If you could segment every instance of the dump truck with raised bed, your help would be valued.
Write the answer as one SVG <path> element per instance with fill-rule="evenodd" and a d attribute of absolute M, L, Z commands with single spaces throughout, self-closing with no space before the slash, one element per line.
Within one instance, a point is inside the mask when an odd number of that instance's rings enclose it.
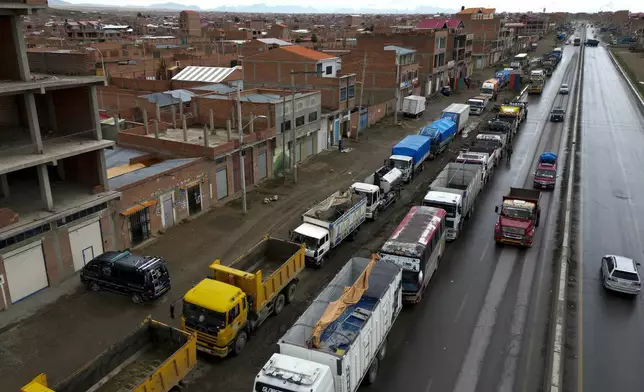
<path fill-rule="evenodd" d="M 495 211 L 499 216 L 494 228 L 494 239 L 497 244 L 513 244 L 528 247 L 532 247 L 535 229 L 539 226 L 541 208 L 540 204 L 541 192 L 536 190 L 524 188 L 514 188 L 513 186 L 507 196 L 503 196 L 503 202 L 501 206 L 496 206 Z"/>
<path fill-rule="evenodd" d="M 237 259 L 229 266 L 223 266 L 218 258 L 210 266 L 213 275 L 201 281 L 187 292 L 183 298 L 183 311 L 181 317 L 181 329 L 190 333 L 197 333 L 197 350 L 216 356 L 225 357 L 231 354 L 237 355 L 241 353 L 247 342 L 249 334 L 254 331 L 272 314 L 279 315 L 286 305 L 294 300 L 300 272 L 305 268 L 305 246 L 301 244 L 265 236 L 263 240 Z M 171 306 L 171 316 L 174 317 L 174 306 Z"/>
<path fill-rule="evenodd" d="M 364 195 L 356 193 L 350 188 L 345 191 L 337 191 L 307 211 L 302 216 L 303 223 L 290 233 L 291 241 L 305 244 L 306 264 L 313 267 L 322 267 L 329 256 L 329 252 L 347 238 L 353 239 L 357 234 L 361 225 L 365 222 L 367 214 L 367 199 Z"/>
<path fill-rule="evenodd" d="M 73 374 L 50 389 L 45 374 L 41 374 L 21 388 L 21 392 L 167 392 L 179 386 L 180 382 L 197 364 L 196 344 L 197 336 L 172 327 L 147 317 L 140 326 L 124 338 L 112 345 Z"/>
<path fill-rule="evenodd" d="M 371 260 L 364 258 L 351 258 L 278 342 L 278 352 L 272 356 L 255 377 L 253 391 L 258 392 L 355 392 L 364 383 L 371 384 L 376 381 L 378 370 L 385 358 L 387 337 L 402 308 L 402 295 L 401 291 L 402 269 L 396 264 L 378 260 L 374 256 Z"/>

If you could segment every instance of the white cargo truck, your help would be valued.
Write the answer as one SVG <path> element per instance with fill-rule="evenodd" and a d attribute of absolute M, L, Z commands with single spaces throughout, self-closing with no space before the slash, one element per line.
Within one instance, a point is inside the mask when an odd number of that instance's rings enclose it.
<path fill-rule="evenodd" d="M 403 98 L 402 108 L 402 112 L 404 116 L 418 117 L 422 115 L 426 108 L 426 97 L 413 95 L 410 95 Z"/>
<path fill-rule="evenodd" d="M 367 200 L 366 219 L 376 220 L 380 212 L 388 207 L 396 201 L 399 197 L 403 178 L 403 173 L 399 169 L 383 166 L 371 175 L 366 178 L 364 182 L 356 182 L 351 187 L 354 193 L 365 196 Z"/>
<path fill-rule="evenodd" d="M 370 385 L 376 381 L 378 369 L 385 356 L 387 337 L 402 307 L 402 269 L 394 263 L 358 258 L 352 258 L 333 279 L 278 342 L 278 350 L 261 369 L 255 379 L 253 391 L 284 392 L 356 392 L 363 381 Z M 365 277 L 368 284 L 364 284 Z M 332 303 L 339 300 L 339 304 Z"/>
<path fill-rule="evenodd" d="M 470 108 L 469 104 L 463 104 L 453 103 L 442 111 L 440 119 L 447 118 L 451 120 L 457 124 L 457 134 L 463 132 L 467 125 L 469 120 Z"/>
<path fill-rule="evenodd" d="M 363 195 L 357 195 L 350 189 L 344 191 L 337 191 L 311 209 L 305 212 L 302 217 L 303 223 L 290 233 L 290 240 L 297 243 L 304 243 L 306 247 L 306 264 L 310 266 L 321 267 L 328 258 L 329 251 L 338 245 L 346 238 L 351 236 L 353 238 L 366 218 L 367 200 Z"/>
<path fill-rule="evenodd" d="M 482 172 L 482 177 L 481 179 L 483 187 L 488 182 L 492 175 L 495 165 L 495 157 L 487 153 L 481 152 L 477 152 L 461 151 L 454 162 L 463 164 L 464 163 L 477 165 L 481 168 Z"/>
<path fill-rule="evenodd" d="M 447 231 L 446 236 L 447 240 L 455 240 L 460 233 L 466 219 L 470 217 L 474 210 L 476 200 L 482 188 L 482 171 L 480 166 L 475 164 L 461 163 L 448 163 L 434 181 L 429 185 L 429 191 L 425 196 L 423 200 L 423 206 L 440 208 L 446 211 L 446 223 Z"/>

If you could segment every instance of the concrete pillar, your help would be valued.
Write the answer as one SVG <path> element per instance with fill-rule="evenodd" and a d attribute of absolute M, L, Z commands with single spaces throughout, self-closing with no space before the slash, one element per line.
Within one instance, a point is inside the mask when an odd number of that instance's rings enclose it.
<path fill-rule="evenodd" d="M 209 123 L 211 132 L 215 133 L 214 122 L 214 114 L 212 109 L 210 110 L 209 111 Z"/>
<path fill-rule="evenodd" d="M 149 128 L 147 111 L 146 109 L 142 109 L 142 113 L 144 126 L 146 135 L 149 134 Z"/>
<path fill-rule="evenodd" d="M 183 102 L 180 102 L 179 105 L 179 111 L 180 117 L 183 117 L 184 113 L 184 111 Z"/>
<path fill-rule="evenodd" d="M 157 120 L 157 121 L 161 121 L 160 107 L 158 103 L 156 103 L 155 106 L 155 116 Z"/>
<path fill-rule="evenodd" d="M 29 129 L 31 137 L 31 141 L 33 145 L 35 153 L 39 154 L 43 154 L 43 145 L 42 140 L 36 107 L 34 95 L 32 92 L 24 92 L 24 98 Z"/>
<path fill-rule="evenodd" d="M 99 110 L 97 94 L 97 90 L 96 86 L 89 86 L 89 97 L 90 109 L 92 113 L 92 119 L 93 135 L 96 140 L 102 140 L 102 133 L 101 124 L 99 116 Z"/>
<path fill-rule="evenodd" d="M 254 116 L 251 112 L 250 114 L 249 131 L 250 134 L 254 133 Z"/>
<path fill-rule="evenodd" d="M 182 122 L 183 134 L 183 138 L 184 142 L 187 142 L 188 140 L 188 135 L 187 128 L 186 119 L 185 115 L 182 115 Z"/>
<path fill-rule="evenodd" d="M 31 81 L 31 73 L 28 64 L 27 51 L 24 39 L 24 31 L 21 17 L 17 15 L 9 16 L 12 33 L 13 45 L 16 49 L 16 53 L 6 54 L 9 56 L 13 56 L 17 59 L 19 70 L 19 77 L 24 81 Z"/>
<path fill-rule="evenodd" d="M 227 141 L 231 141 L 232 137 L 231 120 L 229 119 L 226 120 L 227 134 Z"/>
<path fill-rule="evenodd" d="M 204 125 L 203 130 L 204 146 L 206 150 L 206 152 L 209 146 L 209 137 L 208 139 L 209 134 L 207 126 Z"/>
<path fill-rule="evenodd" d="M 197 120 L 199 118 L 198 113 L 198 103 L 196 102 L 194 102 L 194 116 Z"/>
<path fill-rule="evenodd" d="M 66 180 L 66 177 L 64 167 L 64 161 L 62 160 L 57 160 L 56 163 L 56 168 L 57 174 L 60 179 L 64 181 Z"/>
<path fill-rule="evenodd" d="M 58 125 L 57 123 L 55 107 L 53 99 L 53 95 L 51 92 L 46 94 L 48 120 L 49 129 L 50 128 L 53 132 L 58 133 Z"/>
<path fill-rule="evenodd" d="M 159 129 L 158 122 L 155 118 L 153 121 L 154 127 L 155 138 L 158 139 L 159 139 Z"/>
<path fill-rule="evenodd" d="M 46 164 L 42 164 L 37 166 L 38 175 L 39 181 L 39 185 L 41 196 L 41 200 L 44 206 L 48 211 L 53 212 L 53 200 L 49 178 Z"/>
<path fill-rule="evenodd" d="M 172 123 L 174 129 L 178 128 L 177 127 L 176 118 L 176 107 L 175 105 L 171 105 Z"/>
<path fill-rule="evenodd" d="M 10 196 L 10 190 L 8 182 L 7 174 L 3 174 L 1 175 L 0 176 L 0 196 L 4 198 L 9 198 Z"/>
<path fill-rule="evenodd" d="M 106 150 L 102 149 L 97 151 L 97 162 L 99 178 L 99 182 L 103 189 L 103 193 L 109 191 L 109 184 L 108 180 L 106 162 L 105 155 L 105 151 Z"/>

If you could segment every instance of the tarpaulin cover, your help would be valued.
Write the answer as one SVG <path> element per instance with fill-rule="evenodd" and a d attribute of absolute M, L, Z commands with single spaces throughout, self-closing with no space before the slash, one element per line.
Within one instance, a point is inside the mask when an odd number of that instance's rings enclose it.
<path fill-rule="evenodd" d="M 420 130 L 419 135 L 427 136 L 433 139 L 437 139 L 441 142 L 450 138 L 456 134 L 456 123 L 448 118 L 442 118 L 444 119 L 437 120 L 427 125 Z"/>
<path fill-rule="evenodd" d="M 312 345 L 316 348 L 320 348 L 321 344 L 320 340 L 323 333 L 327 327 L 341 316 L 347 307 L 358 303 L 368 288 L 369 276 L 378 258 L 376 255 L 372 255 L 371 261 L 352 286 L 344 288 L 343 293 L 338 300 L 330 303 L 321 317 L 313 329 L 312 336 Z"/>
<path fill-rule="evenodd" d="M 392 149 L 392 155 L 400 155 L 410 157 L 413 159 L 413 163 L 415 164 L 421 161 L 429 153 L 431 141 L 430 137 L 419 135 L 409 135 L 396 144 Z"/>
<path fill-rule="evenodd" d="M 546 163 L 553 164 L 557 161 L 557 155 L 553 153 L 549 152 L 545 152 L 540 155 L 540 162 Z"/>

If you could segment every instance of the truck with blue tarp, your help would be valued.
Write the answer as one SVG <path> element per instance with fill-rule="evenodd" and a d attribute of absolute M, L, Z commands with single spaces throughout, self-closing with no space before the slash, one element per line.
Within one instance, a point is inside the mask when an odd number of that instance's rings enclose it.
<path fill-rule="evenodd" d="M 361 384 L 374 384 L 386 353 L 387 338 L 402 308 L 402 268 L 394 263 L 371 258 L 351 258 L 277 343 L 277 353 L 273 354 L 255 378 L 252 391 L 289 392 L 356 392 Z"/>
<path fill-rule="evenodd" d="M 506 86 L 508 84 L 511 72 L 512 71 L 505 69 L 501 69 L 503 70 L 497 70 L 495 74 L 495 80 L 496 78 L 499 82 L 500 87 Z"/>
<path fill-rule="evenodd" d="M 456 123 L 446 118 L 434 121 L 422 128 L 419 133 L 420 135 L 429 137 L 431 141 L 429 157 L 431 160 L 439 154 L 443 152 L 451 142 L 456 134 L 457 128 Z"/>
<path fill-rule="evenodd" d="M 423 169 L 423 164 L 430 154 L 431 140 L 429 137 L 420 135 L 409 135 L 392 147 L 392 154 L 384 164 L 389 167 L 394 167 L 398 169 L 402 172 L 404 182 L 409 183 L 415 175 Z"/>

